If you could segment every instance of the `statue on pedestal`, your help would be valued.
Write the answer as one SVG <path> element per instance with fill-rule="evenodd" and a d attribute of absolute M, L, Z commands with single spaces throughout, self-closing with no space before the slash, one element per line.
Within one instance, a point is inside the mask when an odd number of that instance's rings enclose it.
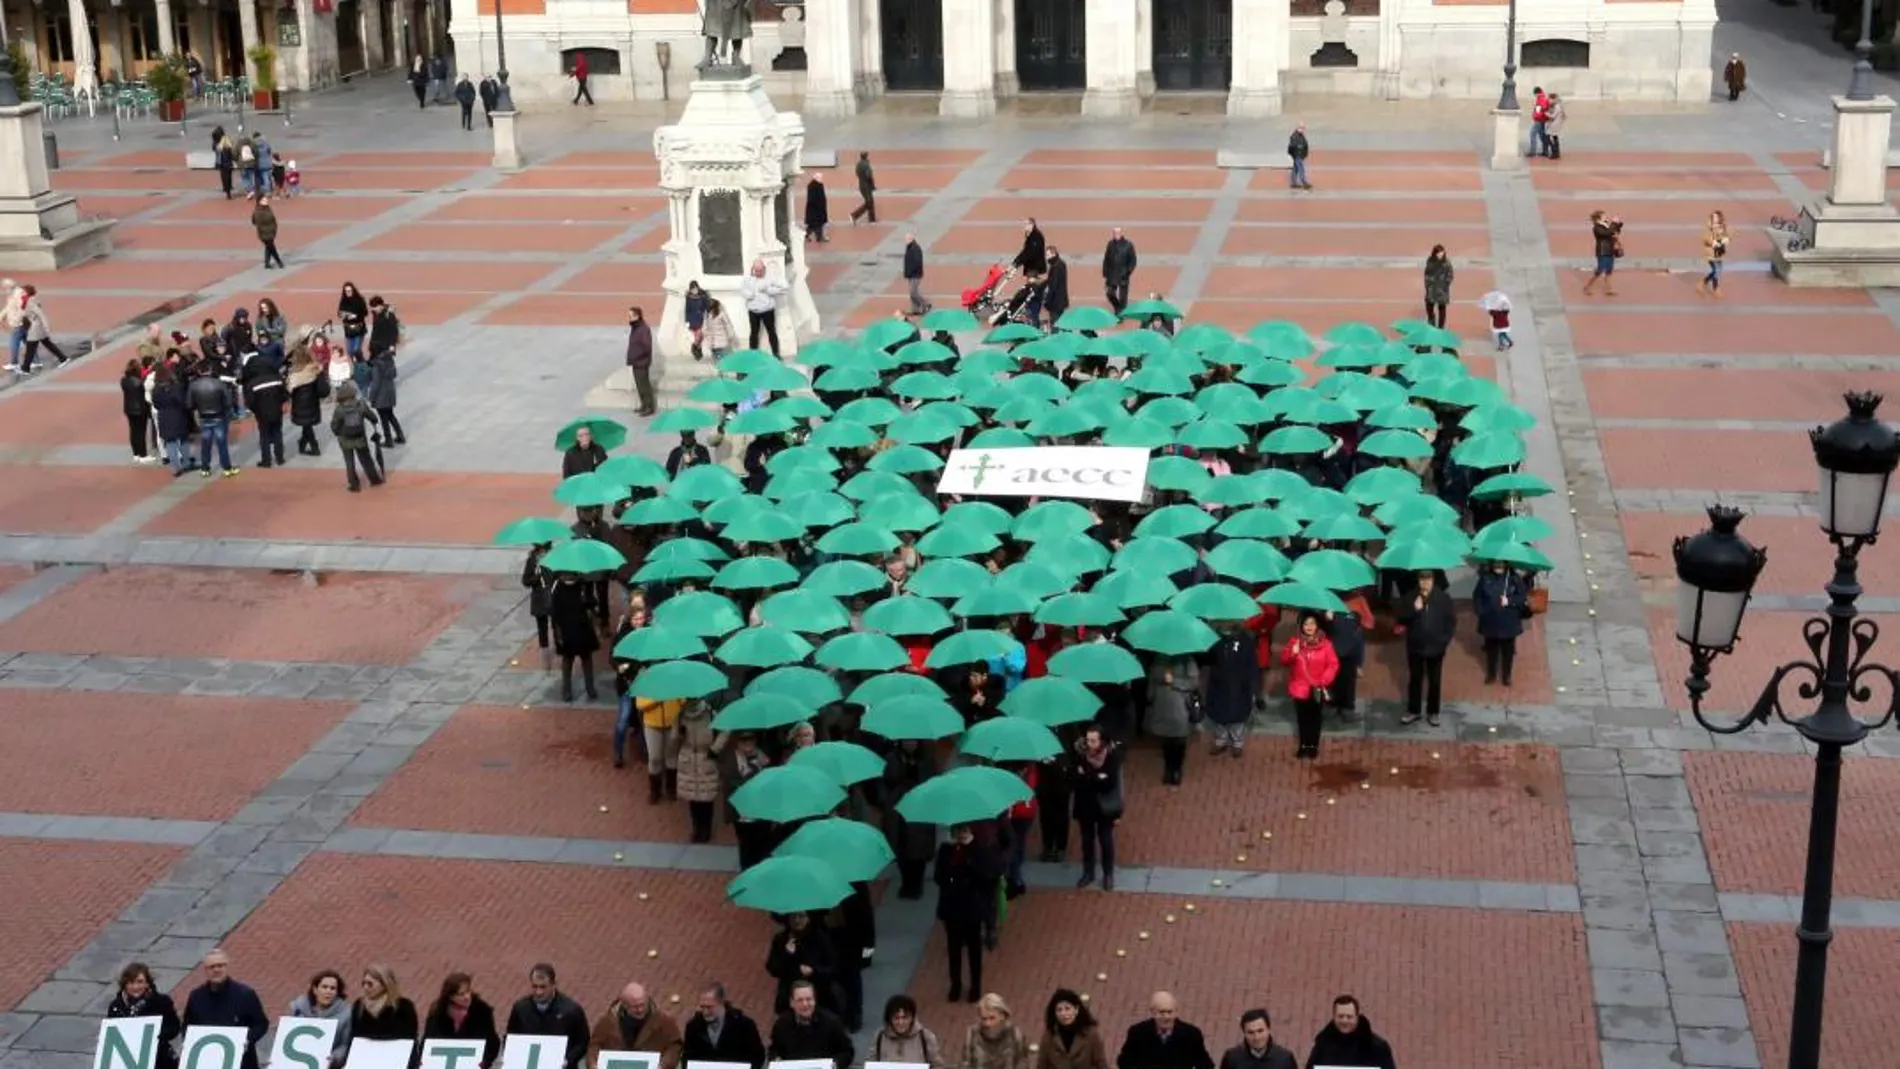
<path fill-rule="evenodd" d="M 710 73 L 719 68 L 742 68 L 746 66 L 742 57 L 743 43 L 752 37 L 751 14 L 751 0 L 705 0 L 702 27 L 702 33 L 707 42 L 706 56 L 700 65 L 702 73 Z"/>

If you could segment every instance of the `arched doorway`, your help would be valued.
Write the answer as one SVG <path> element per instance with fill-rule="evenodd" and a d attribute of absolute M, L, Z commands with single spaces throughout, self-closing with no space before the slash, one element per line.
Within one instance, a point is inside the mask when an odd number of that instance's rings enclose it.
<path fill-rule="evenodd" d="M 1086 0 L 1015 0 L 1017 64 L 1020 85 L 1023 90 L 1067 90 L 1084 88 L 1086 84 Z"/>
<path fill-rule="evenodd" d="M 884 71 L 887 89 L 894 91 L 941 91 L 944 86 L 942 0 L 878 0 Z"/>
<path fill-rule="evenodd" d="M 1157 89 L 1169 91 L 1201 90 L 1208 91 L 1226 90 L 1229 86 L 1232 66 L 1232 0 L 1170 0 L 1155 3 L 1153 10 L 1153 70 Z"/>

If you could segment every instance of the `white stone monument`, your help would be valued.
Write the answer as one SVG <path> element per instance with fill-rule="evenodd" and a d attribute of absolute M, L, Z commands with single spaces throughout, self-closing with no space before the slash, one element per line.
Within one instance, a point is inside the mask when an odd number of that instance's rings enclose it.
<path fill-rule="evenodd" d="M 675 396 L 713 373 L 712 361 L 692 361 L 683 301 L 688 284 L 693 281 L 724 306 L 736 332 L 735 349 L 746 345 L 748 317 L 739 291 L 743 277 L 755 260 L 764 260 L 768 277 L 782 281 L 787 287 L 777 306 L 779 353 L 788 360 L 821 329 L 810 290 L 799 207 L 794 204 L 794 185 L 802 170 L 804 126 L 798 114 L 777 112 L 766 94 L 762 78 L 745 66 L 708 66 L 690 88 L 690 96 L 678 123 L 655 131 L 654 146 L 660 169 L 660 185 L 669 198 L 669 240 L 663 245 L 665 302 L 655 338 L 662 391 Z"/>
<path fill-rule="evenodd" d="M 0 269 L 16 272 L 50 272 L 111 253 L 111 220 L 81 220 L 75 197 L 51 190 L 43 137 L 43 115 L 40 103 L 0 104 Z M 5 88 L 5 96 L 13 96 L 10 80 Z"/>
<path fill-rule="evenodd" d="M 1793 286 L 1855 288 L 1900 286 L 1900 213 L 1887 200 L 1888 155 L 1895 100 L 1884 95 L 1861 101 L 1838 95 L 1833 98 L 1835 117 L 1829 192 L 1802 208 L 1798 234 L 1771 229 L 1774 247 L 1772 261 L 1775 274 Z"/>
<path fill-rule="evenodd" d="M 1494 108 L 1491 113 L 1493 117 L 1493 140 L 1491 166 L 1493 170 L 1505 171 L 1522 169 L 1524 165 L 1523 144 L 1521 129 L 1522 109 Z"/>

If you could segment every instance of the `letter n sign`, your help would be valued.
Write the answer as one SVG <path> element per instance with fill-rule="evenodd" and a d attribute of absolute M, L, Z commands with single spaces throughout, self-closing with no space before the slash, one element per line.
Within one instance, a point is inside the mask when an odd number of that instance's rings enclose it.
<path fill-rule="evenodd" d="M 140 1017 L 102 1020 L 92 1069 L 153 1069 L 157 1064 L 157 1049 L 162 1020 L 158 1017 Z"/>
<path fill-rule="evenodd" d="M 192 1026 L 185 1031 L 180 1063 L 181 1069 L 242 1069 L 245 1049 L 250 1044 L 246 1028 L 231 1027 Z"/>

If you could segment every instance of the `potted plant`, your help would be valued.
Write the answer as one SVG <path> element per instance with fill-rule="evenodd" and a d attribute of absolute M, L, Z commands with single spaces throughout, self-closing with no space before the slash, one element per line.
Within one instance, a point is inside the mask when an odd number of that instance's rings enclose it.
<path fill-rule="evenodd" d="M 185 62 L 182 54 L 175 53 L 166 57 L 157 65 L 146 72 L 145 81 L 157 100 L 160 120 L 164 122 L 181 122 L 185 113 L 188 81 L 185 71 Z"/>
<path fill-rule="evenodd" d="M 278 91 L 275 76 L 276 53 L 269 45 L 261 43 L 252 47 L 247 54 L 255 67 L 256 75 L 253 85 L 253 108 L 258 111 L 269 111 L 278 109 Z"/>

